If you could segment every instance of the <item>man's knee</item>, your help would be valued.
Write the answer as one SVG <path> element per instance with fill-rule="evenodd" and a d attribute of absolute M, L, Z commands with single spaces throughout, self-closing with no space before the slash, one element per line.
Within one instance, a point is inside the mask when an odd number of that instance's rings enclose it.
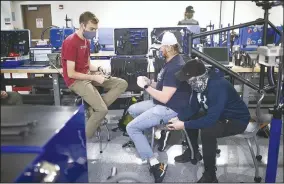
<path fill-rule="evenodd" d="M 96 109 L 95 111 L 100 113 L 104 115 L 105 116 L 106 116 L 108 112 L 108 108 L 105 106 L 106 107 L 103 106 L 101 107 Z"/>
<path fill-rule="evenodd" d="M 136 104 L 132 104 L 128 109 L 128 113 L 133 117 L 135 117 L 137 113 L 137 109 L 136 111 L 138 105 L 137 102 Z"/>
<path fill-rule="evenodd" d="M 126 131 L 128 134 L 129 135 L 133 134 L 134 132 L 138 130 L 138 129 L 133 122 L 133 121 L 129 123 L 126 127 Z"/>
<path fill-rule="evenodd" d="M 206 129 L 202 129 L 200 130 L 201 140 L 212 139 L 217 138 L 216 133 L 209 128 L 204 128 Z"/>
<path fill-rule="evenodd" d="M 11 106 L 12 105 L 18 105 L 23 103 L 21 94 L 20 94 L 16 92 L 8 92 L 8 96 L 9 100 L 8 100 Z"/>
<path fill-rule="evenodd" d="M 118 83 L 117 87 L 125 91 L 127 89 L 128 85 L 127 81 L 125 81 L 125 80 L 120 78 L 118 81 Z"/>

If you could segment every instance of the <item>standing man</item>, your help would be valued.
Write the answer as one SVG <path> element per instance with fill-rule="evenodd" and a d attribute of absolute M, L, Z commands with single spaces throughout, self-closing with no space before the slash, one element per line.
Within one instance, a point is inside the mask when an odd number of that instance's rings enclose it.
<path fill-rule="evenodd" d="M 190 109 L 185 109 L 184 113 L 180 113 L 177 118 L 171 119 L 168 128 L 171 130 L 181 130 L 185 128 L 191 141 L 192 146 L 194 150 L 195 155 L 200 155 L 198 148 L 198 139 L 199 129 L 201 129 L 201 133 L 202 149 L 205 171 L 200 179 L 197 183 L 214 183 L 218 182 L 216 175 L 216 156 L 217 138 L 231 136 L 243 133 L 246 129 L 250 119 L 250 114 L 248 108 L 239 95 L 232 84 L 224 78 L 213 72 L 208 73 L 202 61 L 196 60 L 191 60 L 178 72 L 175 74 L 179 81 L 187 81 L 193 90 L 190 103 Z M 188 148 L 182 155 L 175 158 L 175 162 L 188 162 L 192 152 Z"/>
<path fill-rule="evenodd" d="M 93 39 L 96 35 L 96 31 L 98 27 L 98 18 L 92 13 L 87 11 L 81 14 L 79 19 L 80 27 L 76 32 L 66 38 L 63 43 L 62 48 L 62 63 L 64 80 L 68 87 L 70 89 L 80 96 L 90 105 L 91 111 L 90 116 L 86 124 L 86 137 L 91 138 L 108 112 L 108 107 L 126 90 L 128 85 L 126 81 L 122 79 L 113 77 L 109 78 L 105 76 L 101 73 L 94 69 L 95 73 L 93 74 L 90 73 L 90 44 L 89 40 Z M 102 98 L 95 86 L 101 86 L 109 91 Z"/>
<path fill-rule="evenodd" d="M 151 82 L 147 77 L 141 76 L 137 78 L 137 85 L 142 88 L 154 98 L 154 100 L 150 100 L 137 103 L 130 106 L 128 110 L 129 114 L 134 118 L 127 126 L 126 129 L 129 136 L 135 144 L 136 149 L 142 160 L 149 160 L 150 166 L 150 171 L 153 175 L 156 183 L 162 182 L 167 170 L 167 164 L 161 163 L 157 160 L 145 135 L 142 132 L 158 125 L 162 122 L 167 123 L 171 118 L 176 117 L 179 112 L 184 108 L 188 108 L 188 104 L 190 95 L 190 86 L 185 82 L 179 82 L 175 77 L 175 73 L 180 70 L 185 63 L 183 59 L 179 54 L 179 46 L 176 38 L 174 34 L 169 32 L 165 32 L 162 39 L 161 45 L 157 46 L 159 49 L 159 56 L 166 61 L 157 78 L 157 83 Z M 167 137 L 168 133 L 161 136 L 163 137 Z M 158 149 L 165 149 L 160 146 Z M 162 139 L 165 140 L 169 140 L 166 138 Z"/>
<path fill-rule="evenodd" d="M 193 19 L 194 14 L 195 12 L 192 6 L 188 6 L 185 11 L 184 15 L 184 19 L 178 22 L 178 25 L 199 25 L 199 22 L 198 21 Z"/>

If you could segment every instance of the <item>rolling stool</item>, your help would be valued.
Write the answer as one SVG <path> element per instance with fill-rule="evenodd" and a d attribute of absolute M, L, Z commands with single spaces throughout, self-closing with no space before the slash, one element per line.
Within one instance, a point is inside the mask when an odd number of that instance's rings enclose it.
<path fill-rule="evenodd" d="M 108 121 L 105 117 L 103 121 L 103 122 L 97 130 L 97 135 L 99 140 L 100 146 L 100 153 L 103 153 L 102 149 L 102 145 L 101 130 L 101 126 L 105 126 L 107 130 L 107 140 L 110 141 L 110 133 L 107 123 L 108 125 Z M 77 96 L 75 99 L 75 104 L 78 106 L 82 104 L 84 105 L 85 111 L 85 115 L 86 121 L 89 117 L 89 104 L 84 101 L 81 96 Z"/>
<path fill-rule="evenodd" d="M 194 156 L 195 153 L 194 152 L 191 142 L 187 133 L 185 129 L 183 129 L 181 133 L 182 133 L 182 135 L 185 139 L 188 144 L 189 147 L 191 151 L 191 158 L 190 162 L 194 165 L 196 165 L 198 161 L 197 160 Z M 162 120 L 161 123 L 161 124 L 157 126 L 153 127 L 152 126 L 152 131 L 151 146 L 152 150 L 154 150 L 154 143 L 156 128 L 158 129 L 165 130 L 169 130 L 166 128 L 166 124 L 163 124 Z"/>

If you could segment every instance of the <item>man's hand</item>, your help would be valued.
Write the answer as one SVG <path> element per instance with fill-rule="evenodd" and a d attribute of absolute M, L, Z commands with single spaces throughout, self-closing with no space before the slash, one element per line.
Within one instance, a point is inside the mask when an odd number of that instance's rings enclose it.
<path fill-rule="evenodd" d="M 142 78 L 147 82 L 147 85 L 151 85 L 151 83 L 152 83 L 150 79 L 145 76 L 139 76 Z"/>
<path fill-rule="evenodd" d="M 100 84 L 104 84 L 103 83 L 106 79 L 104 75 L 91 75 L 91 80 L 96 82 Z"/>
<path fill-rule="evenodd" d="M 3 91 L 1 91 L 1 99 L 4 99 L 8 97 L 8 96 L 7 92 Z"/>
<path fill-rule="evenodd" d="M 140 88 L 144 88 L 146 84 L 147 86 L 148 84 L 146 80 L 145 80 L 143 76 L 139 76 L 138 78 L 137 76 L 137 84 Z"/>
<path fill-rule="evenodd" d="M 180 130 L 184 129 L 184 122 L 179 120 L 176 116 L 174 119 L 173 117 L 170 121 L 169 119 L 169 124 L 167 126 L 168 129 L 171 130 Z"/>

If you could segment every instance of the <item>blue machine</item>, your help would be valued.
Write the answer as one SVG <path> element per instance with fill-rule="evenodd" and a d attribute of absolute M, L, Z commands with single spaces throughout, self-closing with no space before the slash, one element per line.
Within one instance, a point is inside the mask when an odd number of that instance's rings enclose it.
<path fill-rule="evenodd" d="M 62 45 L 63 42 L 66 37 L 74 33 L 75 32 L 75 28 L 51 28 L 50 31 L 50 42 L 51 46 L 57 49 L 59 49 Z"/>
<path fill-rule="evenodd" d="M 241 45 L 243 51 L 255 51 L 258 46 L 262 46 L 263 44 L 262 39 L 263 41 L 263 25 L 259 26 L 251 26 L 239 29 L 239 36 L 240 34 L 238 41 L 234 43 L 240 45 Z M 272 28 L 268 28 L 267 33 L 267 37 L 266 37 L 268 45 L 269 44 L 271 44 L 276 43 L 280 41 L 280 37 Z M 280 30 L 282 30 L 282 28 L 280 27 L 276 27 Z"/>
<path fill-rule="evenodd" d="M 85 121 L 84 108 L 83 104 L 75 114 L 64 124 L 62 128 L 59 128 L 49 140 L 42 146 L 37 146 L 29 144 L 27 145 L 1 145 L 1 154 L 6 154 L 10 155 L 17 154 L 25 154 L 27 155 L 34 154 L 35 156 L 18 177 L 13 181 L 17 183 L 36 183 L 45 182 L 68 183 L 78 182 L 87 183 L 88 181 L 87 153 L 86 149 L 85 126 Z"/>

